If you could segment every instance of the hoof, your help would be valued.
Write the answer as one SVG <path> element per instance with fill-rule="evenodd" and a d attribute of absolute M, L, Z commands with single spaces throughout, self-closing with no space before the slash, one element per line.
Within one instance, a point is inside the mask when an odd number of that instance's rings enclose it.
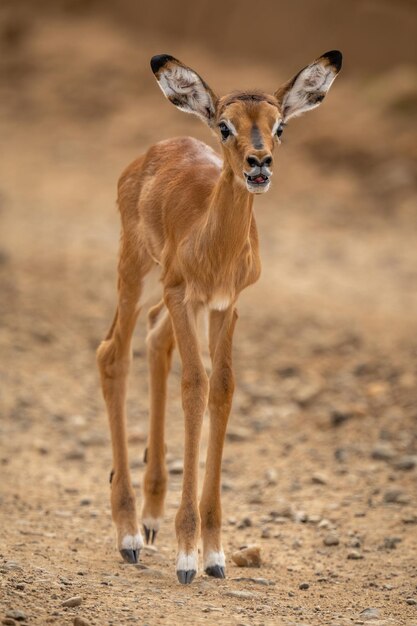
<path fill-rule="evenodd" d="M 177 570 L 177 575 L 178 581 L 182 584 L 190 584 L 193 580 L 196 574 L 196 570 Z"/>
<path fill-rule="evenodd" d="M 158 530 L 148 528 L 147 526 L 143 525 L 143 526 L 145 537 L 146 544 L 150 544 L 148 543 L 154 544 Z"/>
<path fill-rule="evenodd" d="M 209 576 L 223 579 L 226 577 L 225 574 L 225 569 L 223 566 L 217 565 L 213 565 L 215 566 L 210 566 L 205 569 L 205 573 Z"/>
<path fill-rule="evenodd" d="M 124 561 L 130 564 L 135 564 L 139 562 L 140 549 L 122 549 L 121 548 L 120 553 Z"/>

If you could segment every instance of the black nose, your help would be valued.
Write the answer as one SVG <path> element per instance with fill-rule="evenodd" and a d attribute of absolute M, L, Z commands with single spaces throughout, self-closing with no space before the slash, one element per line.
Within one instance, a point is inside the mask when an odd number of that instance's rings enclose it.
<path fill-rule="evenodd" d="M 248 158 L 247 156 L 247 162 L 251 168 L 258 166 L 259 167 L 266 166 L 270 166 L 272 163 L 272 158 L 271 156 L 267 156 L 262 159 L 262 161 L 260 161 L 257 157 L 253 156 L 249 156 Z"/>

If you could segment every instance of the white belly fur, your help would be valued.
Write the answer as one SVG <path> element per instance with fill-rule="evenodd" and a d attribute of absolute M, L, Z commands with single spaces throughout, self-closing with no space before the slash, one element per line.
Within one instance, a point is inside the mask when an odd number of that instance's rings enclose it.
<path fill-rule="evenodd" d="M 225 310 L 230 306 L 231 302 L 231 300 L 229 296 L 222 294 L 214 294 L 209 303 L 209 308 L 212 310 L 224 311 Z"/>

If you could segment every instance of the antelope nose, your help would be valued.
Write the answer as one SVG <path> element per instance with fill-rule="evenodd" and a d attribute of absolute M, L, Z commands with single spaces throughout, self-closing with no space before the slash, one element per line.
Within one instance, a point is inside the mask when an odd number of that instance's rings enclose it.
<path fill-rule="evenodd" d="M 248 165 L 252 168 L 253 168 L 257 166 L 261 168 L 265 166 L 269 167 L 272 163 L 272 156 L 268 155 L 259 160 L 256 156 L 251 155 L 246 158 Z"/>

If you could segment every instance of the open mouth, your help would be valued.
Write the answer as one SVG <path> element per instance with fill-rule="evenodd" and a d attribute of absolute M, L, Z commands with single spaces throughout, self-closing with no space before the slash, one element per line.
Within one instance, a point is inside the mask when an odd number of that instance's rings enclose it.
<path fill-rule="evenodd" d="M 269 177 L 262 174 L 258 174 L 254 176 L 251 176 L 244 172 L 247 183 L 249 185 L 252 187 L 256 187 L 261 188 L 267 186 L 269 183 Z"/>
<path fill-rule="evenodd" d="M 269 177 L 262 174 L 257 174 L 254 176 L 250 176 L 245 172 L 244 172 L 246 180 L 246 184 L 249 191 L 256 192 L 266 191 L 269 187 Z"/>

